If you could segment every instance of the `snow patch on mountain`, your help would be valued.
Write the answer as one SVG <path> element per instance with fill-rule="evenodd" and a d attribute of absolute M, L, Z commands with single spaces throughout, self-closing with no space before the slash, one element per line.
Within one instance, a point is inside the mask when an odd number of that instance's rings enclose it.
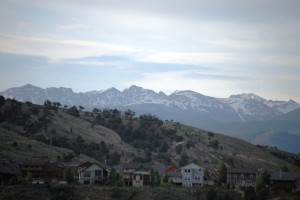
<path fill-rule="evenodd" d="M 21 101 L 30 101 L 33 103 L 42 104 L 47 98 L 51 101 L 59 102 L 63 105 L 81 105 L 88 109 L 99 108 L 125 108 L 138 107 L 144 111 L 152 114 L 154 107 L 159 108 L 160 114 L 169 118 L 181 118 L 180 113 L 185 113 L 183 118 L 189 117 L 195 121 L 205 119 L 214 120 L 218 122 L 240 121 L 265 120 L 294 110 L 300 108 L 300 104 L 291 100 L 287 102 L 283 101 L 275 101 L 267 100 L 253 93 L 232 95 L 228 98 L 217 98 L 206 96 L 190 90 L 176 91 L 169 95 L 162 92 L 158 92 L 133 85 L 128 88 L 121 91 L 113 87 L 105 90 L 97 91 L 93 91 L 82 93 L 75 93 L 72 89 L 63 87 L 57 88 L 52 87 L 44 89 L 28 84 L 18 88 L 12 88 L 0 93 L 7 98 L 14 98 Z M 175 112 L 178 116 L 174 116 Z"/>

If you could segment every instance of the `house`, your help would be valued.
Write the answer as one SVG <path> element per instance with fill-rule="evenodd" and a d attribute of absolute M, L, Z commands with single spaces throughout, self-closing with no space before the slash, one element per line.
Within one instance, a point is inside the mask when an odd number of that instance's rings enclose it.
<path fill-rule="evenodd" d="M 204 168 L 197 165 L 193 163 L 188 164 L 188 165 L 181 167 L 182 182 L 182 186 L 187 187 L 200 187 L 204 185 Z"/>
<path fill-rule="evenodd" d="M 107 179 L 109 171 L 104 167 L 96 163 L 86 162 L 81 165 L 80 164 L 78 168 L 78 172 L 79 182 L 82 184 L 103 184 L 107 183 Z"/>
<path fill-rule="evenodd" d="M 124 181 L 124 185 L 127 186 L 140 187 L 145 186 L 149 186 L 151 183 L 151 172 L 153 171 L 150 163 L 124 163 L 117 166 L 115 166 L 116 171 L 122 175 Z"/>
<path fill-rule="evenodd" d="M 256 185 L 256 178 L 258 174 L 258 170 L 257 169 L 243 168 L 231 168 L 227 169 L 227 183 L 229 184 L 231 188 L 240 188 L 251 187 L 255 187 Z"/>
<path fill-rule="evenodd" d="M 168 182 L 173 184 L 176 185 L 182 185 L 182 177 L 181 170 L 180 168 L 178 169 L 174 172 L 167 172 L 166 174 L 168 177 Z"/>
<path fill-rule="evenodd" d="M 174 166 L 170 166 L 165 169 L 165 174 L 171 173 L 175 173 L 178 169 L 178 168 Z"/>
<path fill-rule="evenodd" d="M 272 188 L 275 191 L 284 191 L 282 190 L 288 191 L 295 190 L 300 191 L 300 172 L 286 172 L 278 171 L 280 172 L 276 172 L 271 175 L 270 180 Z"/>
<path fill-rule="evenodd" d="M 214 168 L 215 169 L 211 169 L 208 173 L 210 173 L 208 175 L 208 179 L 214 182 L 217 182 L 219 178 L 219 174 L 218 170 Z"/>
<path fill-rule="evenodd" d="M 168 183 L 170 183 L 178 185 L 182 185 L 182 182 L 181 169 L 174 166 L 171 166 L 165 169 L 165 174 L 168 178 Z"/>
<path fill-rule="evenodd" d="M 63 175 L 64 167 L 61 163 L 57 162 L 47 161 L 46 162 L 40 161 L 26 161 L 20 163 L 20 167 L 23 179 L 24 178 L 26 177 L 28 173 L 31 173 L 33 179 L 39 178 L 43 178 L 46 181 L 50 182 L 54 180 L 61 180 L 63 179 Z"/>
<path fill-rule="evenodd" d="M 44 174 L 43 170 L 44 162 L 40 161 L 25 161 L 20 163 L 21 173 L 22 171 L 22 177 L 24 178 L 30 173 L 33 179 L 34 178 L 43 178 Z"/>
<path fill-rule="evenodd" d="M 15 184 L 20 180 L 21 176 L 21 172 L 18 164 L 17 163 L 9 162 L 1 162 L 0 165 L 0 185 L 10 185 Z"/>
<path fill-rule="evenodd" d="M 47 161 L 49 162 L 45 162 L 43 168 L 44 176 L 43 176 L 46 181 L 52 181 L 63 180 L 64 165 L 58 162 L 51 162 Z"/>

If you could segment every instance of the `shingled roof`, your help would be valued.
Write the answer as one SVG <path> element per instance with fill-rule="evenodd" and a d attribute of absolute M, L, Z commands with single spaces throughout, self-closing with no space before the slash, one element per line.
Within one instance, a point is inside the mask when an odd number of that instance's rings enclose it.
<path fill-rule="evenodd" d="M 271 177 L 270 176 L 270 180 L 277 181 L 294 181 L 298 179 L 300 179 L 300 172 L 279 172 L 281 171 L 273 173 Z"/>
<path fill-rule="evenodd" d="M 259 171 L 257 169 L 249 168 L 229 168 L 228 170 L 227 168 L 227 173 L 236 174 L 255 174 Z"/>

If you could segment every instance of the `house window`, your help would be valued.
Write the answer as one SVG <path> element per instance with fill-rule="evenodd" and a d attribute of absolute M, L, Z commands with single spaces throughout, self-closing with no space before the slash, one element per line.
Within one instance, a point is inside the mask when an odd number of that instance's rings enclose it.
<path fill-rule="evenodd" d="M 84 173 L 84 177 L 90 177 L 91 175 L 90 171 L 85 171 Z"/>
<path fill-rule="evenodd" d="M 102 171 L 100 170 L 95 170 L 95 176 L 101 176 Z"/>
<path fill-rule="evenodd" d="M 198 170 L 201 172 L 201 169 Z"/>
<path fill-rule="evenodd" d="M 244 178 L 244 174 L 240 174 L 242 175 L 239 177 Z"/>
<path fill-rule="evenodd" d="M 237 178 L 237 174 L 234 174 L 234 178 Z"/>
<path fill-rule="evenodd" d="M 188 173 L 190 173 L 190 169 L 188 169 Z"/>
<path fill-rule="evenodd" d="M 253 174 L 250 174 L 250 178 L 253 179 Z"/>
<path fill-rule="evenodd" d="M 187 173 L 187 169 L 185 169 L 185 173 Z"/>

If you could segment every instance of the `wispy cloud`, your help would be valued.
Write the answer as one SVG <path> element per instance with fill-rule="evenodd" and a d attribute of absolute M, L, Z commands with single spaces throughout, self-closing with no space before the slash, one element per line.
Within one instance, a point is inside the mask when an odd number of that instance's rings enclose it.
<path fill-rule="evenodd" d="M 142 58 L 141 57 L 141 61 L 159 63 L 165 63 L 186 64 L 192 64 L 196 65 L 198 64 L 219 63 L 226 63 L 230 62 L 233 63 L 237 61 L 238 61 L 238 59 L 235 55 L 231 54 L 223 53 L 217 53 L 197 52 L 160 52 L 162 53 L 157 53 L 151 54 Z"/>
<path fill-rule="evenodd" d="M 67 25 L 62 25 L 57 27 L 57 30 L 63 31 L 67 31 L 82 30 L 88 30 L 89 28 L 81 24 L 71 24 Z"/>
<path fill-rule="evenodd" d="M 30 37 L 18 36 L 6 35 L 0 34 L 0 52 L 20 54 L 28 55 L 41 56 L 54 59 L 71 58 L 78 58 L 90 56 L 107 55 L 125 55 L 134 50 L 130 47 L 125 45 L 118 45 L 107 43 L 98 42 L 83 40 L 64 40 L 54 39 L 35 37 Z"/>

